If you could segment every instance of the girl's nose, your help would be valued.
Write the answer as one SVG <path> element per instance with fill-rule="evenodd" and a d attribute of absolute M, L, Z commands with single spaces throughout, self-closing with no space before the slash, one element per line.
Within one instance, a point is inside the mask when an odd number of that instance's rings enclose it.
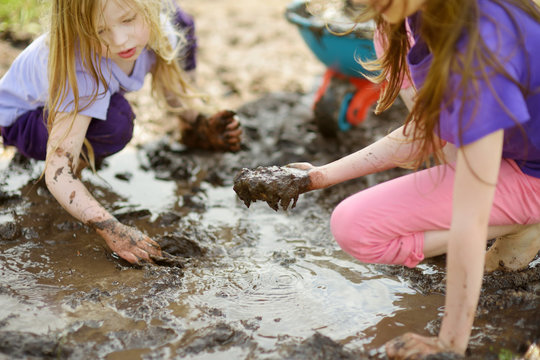
<path fill-rule="evenodd" d="M 127 33 L 120 28 L 115 28 L 117 29 L 111 29 L 110 34 L 110 45 L 112 45 L 118 47 L 122 46 L 126 42 L 128 38 Z"/>

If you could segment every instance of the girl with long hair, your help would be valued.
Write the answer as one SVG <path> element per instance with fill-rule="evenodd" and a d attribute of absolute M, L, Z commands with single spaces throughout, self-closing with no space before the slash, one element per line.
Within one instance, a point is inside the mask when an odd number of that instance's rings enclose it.
<path fill-rule="evenodd" d="M 448 351 L 465 354 L 479 298 L 484 271 L 514 271 L 526 268 L 540 250 L 540 61 L 540 14 L 538 6 L 532 0 L 347 0 L 360 8 L 357 21 L 376 20 L 383 50 L 376 61 L 362 65 L 380 72 L 374 80 L 385 84 L 375 112 L 386 110 L 400 93 L 403 82 L 411 79 L 415 90 L 411 110 L 403 126 L 363 149 L 326 165 L 314 166 L 308 163 L 297 163 L 288 165 L 306 170 L 310 181 L 309 190 L 322 189 L 347 180 L 396 167 L 415 168 L 415 172 L 371 187 L 347 198 L 336 207 L 331 218 L 332 233 L 341 247 L 362 262 L 416 266 L 425 258 L 447 253 L 447 272 L 445 309 L 438 337 L 427 337 L 409 333 L 389 342 L 386 347 L 389 358 L 416 358 L 433 353 Z M 486 253 L 488 239 L 496 240 Z M 414 40 L 410 40 L 408 28 Z"/>
<path fill-rule="evenodd" d="M 47 187 L 62 206 L 73 216 L 96 230 L 104 239 L 112 251 L 131 263 L 151 262 L 162 254 L 159 245 L 138 229 L 122 224 L 94 199 L 79 177 L 81 169 L 123 149 L 132 137 L 135 114 L 123 94 L 142 88 L 146 74 L 152 74 L 152 92 L 172 111 L 178 113 L 184 143 L 212 150 L 239 151 L 241 130 L 233 111 L 221 111 L 207 117 L 201 100 L 190 83 L 195 63 L 195 40 L 193 19 L 181 10 L 173 0 L 51 0 L 50 30 L 39 37 L 20 54 L 0 81 L 0 128 L 4 145 L 15 145 L 19 152 L 28 157 L 45 161 L 44 177 Z"/>

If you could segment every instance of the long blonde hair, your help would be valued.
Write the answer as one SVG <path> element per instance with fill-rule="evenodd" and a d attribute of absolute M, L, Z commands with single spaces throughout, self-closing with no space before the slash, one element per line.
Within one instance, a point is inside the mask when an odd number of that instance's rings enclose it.
<path fill-rule="evenodd" d="M 468 99 L 477 96 L 479 81 L 485 81 L 488 85 L 494 71 L 511 80 L 526 94 L 528 89 L 510 76 L 498 58 L 490 51 L 479 32 L 478 26 L 479 14 L 478 2 L 469 0 L 426 0 L 422 13 L 419 35 L 434 56 L 424 83 L 417 93 L 414 105 L 405 122 L 405 131 L 412 127 L 411 139 L 419 141 L 420 149 L 414 161 L 409 165 L 414 168 L 418 168 L 424 164 L 428 165 L 433 160 L 437 163 L 444 161 L 440 139 L 437 133 L 441 107 L 461 96 Z M 411 45 L 408 40 L 405 23 L 391 25 L 385 22 L 381 16 L 376 16 L 378 29 L 383 35 L 385 52 L 381 58 L 363 65 L 370 70 L 380 70 L 379 75 L 374 80 L 380 83 L 386 82 L 375 111 L 379 113 L 390 107 L 398 95 L 403 81 L 409 74 L 406 57 Z M 515 23 L 516 21 L 509 6 L 515 6 L 524 11 L 540 23 L 540 10 L 531 0 L 491 0 L 503 9 Z M 462 52 L 457 52 L 457 44 L 463 34 L 467 34 L 467 41 Z M 460 80 L 456 87 L 450 88 L 450 74 L 458 74 Z M 368 17 L 373 16 L 373 10 L 369 9 L 358 17 L 363 21 Z M 519 34 L 518 41 L 523 41 L 523 34 Z M 528 64 L 538 59 L 528 59 Z M 487 68 L 493 69 L 488 73 Z M 461 118 L 460 122 L 466 121 Z"/>
<path fill-rule="evenodd" d="M 97 30 L 97 20 L 100 15 L 102 1 L 90 0 L 53 0 L 50 18 L 49 43 L 50 49 L 48 65 L 49 96 L 46 108 L 48 113 L 47 122 L 49 133 L 62 105 L 66 100 L 71 90 L 73 94 L 73 116 L 93 103 L 100 94 L 98 84 L 104 85 L 104 92 L 108 90 L 107 82 L 99 65 L 101 61 L 100 49 L 101 45 Z M 151 71 L 152 75 L 152 95 L 161 100 L 166 100 L 167 94 L 172 94 L 178 97 L 183 105 L 187 105 L 193 97 L 190 92 L 191 87 L 186 81 L 186 74 L 180 67 L 177 61 L 178 52 L 186 45 L 185 37 L 181 33 L 177 34 L 179 40 L 177 46 L 173 48 L 163 28 L 161 15 L 164 13 L 170 15 L 175 9 L 174 0 L 165 1 L 161 0 L 115 0 L 125 2 L 127 6 L 135 8 L 144 18 L 150 29 L 150 38 L 147 47 L 156 54 L 156 61 Z M 95 85 L 93 92 L 89 99 L 80 99 L 76 74 L 76 65 L 77 57 Z M 89 143 L 85 141 L 87 152 L 92 153 Z"/>

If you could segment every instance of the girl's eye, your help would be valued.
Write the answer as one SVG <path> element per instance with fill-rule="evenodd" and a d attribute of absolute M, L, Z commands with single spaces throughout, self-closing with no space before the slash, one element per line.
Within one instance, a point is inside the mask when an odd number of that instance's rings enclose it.
<path fill-rule="evenodd" d="M 129 23 L 135 20 L 137 15 L 134 15 L 134 16 L 127 18 L 122 22 L 126 23 Z"/>

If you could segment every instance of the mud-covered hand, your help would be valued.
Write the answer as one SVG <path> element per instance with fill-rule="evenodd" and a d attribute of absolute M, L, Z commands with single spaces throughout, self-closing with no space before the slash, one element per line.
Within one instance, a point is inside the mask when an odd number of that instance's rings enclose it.
<path fill-rule="evenodd" d="M 286 211 L 292 201 L 292 208 L 295 208 L 299 195 L 308 191 L 310 186 L 310 181 L 307 170 L 286 166 L 282 167 L 274 166 L 264 167 L 260 166 L 255 169 L 244 168 L 235 176 L 233 189 L 248 208 L 251 203 L 258 200 L 262 200 L 268 203 L 271 208 L 277 211 L 280 205 Z"/>
<path fill-rule="evenodd" d="M 112 219 L 91 224 L 96 229 L 97 233 L 103 237 L 107 244 L 113 252 L 130 263 L 140 265 L 146 262 L 153 263 L 152 258 L 162 256 L 160 246 L 146 235 L 137 229 L 133 227 L 125 225 L 115 219 Z"/>
<path fill-rule="evenodd" d="M 241 127 L 235 112 L 230 110 L 222 110 L 211 116 L 198 115 L 194 121 L 190 123 L 184 123 L 182 131 L 182 141 L 187 147 L 195 148 L 218 151 L 228 151 L 235 152 L 240 150 L 242 131 Z"/>
<path fill-rule="evenodd" d="M 299 162 L 297 163 L 291 163 L 285 166 L 287 167 L 294 168 L 307 171 L 308 176 L 309 180 L 309 183 L 307 187 L 304 192 L 320 189 L 326 186 L 322 186 L 323 175 L 319 168 L 307 162 Z"/>
<path fill-rule="evenodd" d="M 452 351 L 446 347 L 444 345 L 438 337 L 427 337 L 412 333 L 405 333 L 405 334 L 395 338 L 385 344 L 386 352 L 389 359 L 399 360 L 412 359 L 422 359 L 429 355 L 440 353 L 451 353 Z"/>

